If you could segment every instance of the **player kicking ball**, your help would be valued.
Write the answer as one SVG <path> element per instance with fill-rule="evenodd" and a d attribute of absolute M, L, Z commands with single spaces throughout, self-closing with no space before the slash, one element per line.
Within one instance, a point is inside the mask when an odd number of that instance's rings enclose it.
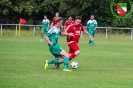
<path fill-rule="evenodd" d="M 69 61 L 73 59 L 75 57 L 80 54 L 80 49 L 78 45 L 79 40 L 81 35 L 81 31 L 82 31 L 87 35 L 91 38 L 89 39 L 93 39 L 93 38 L 87 31 L 87 29 L 86 31 L 81 23 L 82 18 L 79 16 L 78 15 L 75 19 L 75 23 L 69 26 L 65 29 L 65 32 L 69 34 L 69 33 L 73 33 L 74 36 L 67 36 L 67 41 L 69 48 Z M 57 69 L 59 66 L 59 64 L 57 64 L 56 67 Z"/>
<path fill-rule="evenodd" d="M 49 66 L 47 65 L 54 64 L 59 64 L 63 62 L 58 58 L 60 58 L 64 60 L 64 66 L 63 71 L 72 71 L 68 69 L 68 65 L 69 61 L 68 53 L 66 53 L 66 51 L 59 46 L 58 43 L 58 39 L 60 35 L 73 36 L 73 34 L 71 33 L 62 32 L 61 33 L 60 28 L 62 25 L 62 19 L 63 18 L 59 17 L 57 18 L 56 18 L 55 22 L 56 22 L 55 26 L 54 26 L 46 33 L 45 38 L 48 43 L 49 49 L 51 53 L 55 56 L 55 59 L 53 60 L 46 60 L 44 67 L 45 69 Z"/>

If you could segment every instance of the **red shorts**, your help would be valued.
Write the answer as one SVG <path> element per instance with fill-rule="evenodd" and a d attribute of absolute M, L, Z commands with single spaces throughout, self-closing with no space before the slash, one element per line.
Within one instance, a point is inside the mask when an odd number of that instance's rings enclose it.
<path fill-rule="evenodd" d="M 75 42 L 70 43 L 68 44 L 69 48 L 69 54 L 73 53 L 78 50 L 80 50 L 78 44 Z"/>

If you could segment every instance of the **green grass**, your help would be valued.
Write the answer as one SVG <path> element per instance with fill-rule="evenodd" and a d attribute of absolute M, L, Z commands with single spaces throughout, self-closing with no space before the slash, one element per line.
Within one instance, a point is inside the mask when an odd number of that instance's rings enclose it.
<path fill-rule="evenodd" d="M 40 42 L 40 37 L 38 36 L 19 36 L 21 37 L 13 36 L 0 36 L 0 88 L 133 88 L 133 41 L 129 40 L 131 39 L 110 39 L 98 38 L 96 35 L 95 42 L 96 46 L 89 46 L 87 45 L 88 39 L 85 35 L 80 41 L 79 44 L 81 51 L 80 55 L 76 57 L 73 61 L 77 61 L 79 64 L 79 68 L 75 69 L 71 72 L 64 72 L 62 71 L 63 67 L 63 63 L 60 68 L 61 69 L 55 69 L 55 65 L 50 65 L 45 71 L 43 67 L 45 59 L 46 60 L 52 59 L 54 58 L 49 51 L 46 42 Z M 67 52 L 68 50 L 68 46 L 67 46 L 65 37 L 60 37 L 59 42 L 61 47 L 63 47 Z"/>

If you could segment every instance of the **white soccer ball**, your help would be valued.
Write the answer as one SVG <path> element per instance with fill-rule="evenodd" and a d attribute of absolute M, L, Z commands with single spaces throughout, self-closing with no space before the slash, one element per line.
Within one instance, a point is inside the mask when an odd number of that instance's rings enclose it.
<path fill-rule="evenodd" d="M 74 69 L 78 68 L 78 63 L 75 61 L 74 60 L 71 64 L 71 67 Z"/>

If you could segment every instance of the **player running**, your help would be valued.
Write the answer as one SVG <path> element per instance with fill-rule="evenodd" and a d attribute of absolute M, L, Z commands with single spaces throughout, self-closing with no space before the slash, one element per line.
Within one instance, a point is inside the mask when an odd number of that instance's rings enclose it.
<path fill-rule="evenodd" d="M 56 24 L 55 20 L 57 20 L 55 19 L 59 17 L 59 13 L 57 12 L 56 11 L 55 16 L 52 20 L 51 27 L 55 25 Z"/>
<path fill-rule="evenodd" d="M 48 20 L 46 15 L 44 15 L 44 19 L 43 19 L 42 23 L 41 36 L 41 40 L 39 41 L 44 41 L 44 34 L 46 34 L 47 30 L 48 30 L 50 21 Z"/>
<path fill-rule="evenodd" d="M 67 27 L 65 31 L 68 33 L 73 33 L 74 36 L 67 36 L 67 41 L 69 48 L 69 60 L 71 60 L 76 56 L 80 54 L 80 49 L 78 45 L 78 43 L 80 38 L 81 32 L 82 31 L 87 35 L 91 38 L 89 39 L 93 39 L 93 37 L 86 31 L 81 23 L 82 18 L 79 16 L 77 16 L 75 20 L 75 23 L 74 24 L 69 26 L 70 27 Z"/>
<path fill-rule="evenodd" d="M 68 20 L 65 22 L 64 26 L 64 30 L 70 25 L 74 24 L 74 21 L 72 20 L 72 16 L 69 16 Z"/>
<path fill-rule="evenodd" d="M 60 29 L 60 28 L 62 24 L 62 19 L 63 18 L 60 17 L 56 18 L 55 22 L 56 22 L 55 26 L 54 26 L 46 33 L 45 38 L 48 43 L 49 49 L 51 53 L 55 56 L 55 59 L 53 60 L 46 60 L 44 67 L 45 69 L 49 66 L 47 65 L 53 64 L 57 64 L 61 63 L 60 59 L 58 58 L 63 58 L 64 60 L 64 67 L 63 71 L 70 71 L 72 70 L 68 70 L 68 66 L 69 60 L 68 53 L 66 53 L 66 51 L 59 46 L 58 43 L 58 39 L 60 35 L 73 36 L 72 32 L 71 34 L 70 32 L 69 34 L 65 32 L 61 32 Z"/>
<path fill-rule="evenodd" d="M 97 28 L 97 24 L 98 25 L 96 20 L 94 20 L 94 15 L 91 15 L 90 18 L 90 20 L 88 20 L 87 25 L 88 33 L 92 36 L 94 37 L 96 28 Z M 90 44 L 94 45 L 94 39 L 90 39 L 88 43 L 90 46 Z"/>

